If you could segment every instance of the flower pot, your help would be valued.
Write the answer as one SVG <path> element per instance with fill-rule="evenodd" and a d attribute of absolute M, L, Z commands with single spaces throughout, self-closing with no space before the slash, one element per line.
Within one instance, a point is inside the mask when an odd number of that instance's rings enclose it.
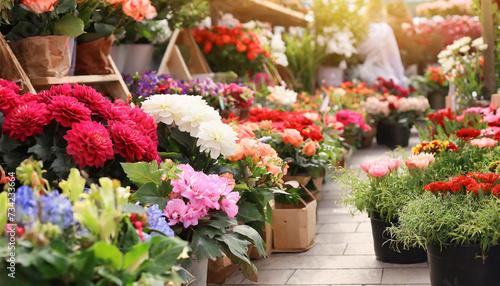
<path fill-rule="evenodd" d="M 381 145 L 385 145 L 392 149 L 396 148 L 396 146 L 406 147 L 409 145 L 410 129 L 407 127 L 397 123 L 388 122 L 384 121 L 380 121 L 378 125 L 376 134 L 377 144 Z"/>
<path fill-rule="evenodd" d="M 70 49 L 69 37 L 65 36 L 38 36 L 26 38 L 18 41 L 13 41 L 9 42 L 9 45 L 27 74 L 32 78 L 41 77 L 62 77 L 67 76 L 71 68 L 71 57 L 72 53 Z"/>
<path fill-rule="evenodd" d="M 435 110 L 443 109 L 446 107 L 446 103 L 445 96 L 447 96 L 436 91 L 431 91 L 427 96 L 431 108 Z"/>
<path fill-rule="evenodd" d="M 82 75 L 91 75 L 108 74 L 112 73 L 112 69 L 111 64 L 108 59 L 109 54 L 111 46 L 114 40 L 114 36 L 111 36 L 107 38 L 103 37 L 93 41 L 81 43 L 77 45 L 75 74 Z"/>
<path fill-rule="evenodd" d="M 340 84 L 343 80 L 343 75 L 344 71 L 342 68 L 338 67 L 326 67 L 322 66 L 324 67 L 319 67 L 318 72 L 317 81 L 318 79 L 318 84 L 319 86 L 323 86 L 323 84 L 328 87 L 329 86 L 339 86 Z"/>
<path fill-rule="evenodd" d="M 135 75 L 136 72 L 140 74 L 151 71 L 152 69 L 151 65 L 153 60 L 154 46 L 151 44 L 127 44 L 128 48 L 127 49 L 127 56 L 123 71 L 124 74 Z"/>
<path fill-rule="evenodd" d="M 192 257 L 191 260 L 191 266 L 186 269 L 188 272 L 194 276 L 194 280 L 189 281 L 186 285 L 195 286 L 205 286 L 207 285 L 208 263 L 208 258 L 205 258 L 200 261 L 198 261 L 196 257 Z"/>
<path fill-rule="evenodd" d="M 438 245 L 430 245 L 427 247 L 428 251 L 428 257 L 431 282 L 431 286 L 452 285 L 483 286 L 488 285 L 500 285 L 500 277 L 499 273 L 500 265 L 500 245 L 491 247 L 487 253 L 487 257 L 484 261 L 480 256 L 482 252 L 478 246 L 464 246 L 453 244 L 444 244 L 442 248 Z"/>
<path fill-rule="evenodd" d="M 411 248 L 407 250 L 403 249 L 403 245 L 400 243 L 394 248 L 399 249 L 400 253 L 392 248 L 391 247 L 391 238 L 390 234 L 386 232 L 386 228 L 392 226 L 389 224 L 382 220 L 372 218 L 371 221 L 372 230 L 372 234 L 374 242 L 374 248 L 377 261 L 378 260 L 384 262 L 400 264 L 409 264 L 425 262 L 427 259 L 427 254 L 425 250 L 421 248 Z"/>
<path fill-rule="evenodd" d="M 300 174 L 296 175 L 286 175 L 282 178 L 284 182 L 293 181 L 297 181 L 303 186 L 307 187 L 311 192 L 314 196 L 316 200 L 320 200 L 321 196 L 320 192 L 322 187 L 324 176 L 324 175 L 316 177 L 313 177 L 307 174 Z"/>
<path fill-rule="evenodd" d="M 226 256 L 218 257 L 215 261 L 211 260 L 208 261 L 207 283 L 214 284 L 223 284 L 227 282 L 238 270 L 239 266 L 237 264 L 233 264 L 231 260 Z M 189 284 L 192 285 L 194 284 Z"/>
<path fill-rule="evenodd" d="M 265 247 L 266 252 L 266 256 L 268 256 L 272 253 L 273 239 L 272 227 L 269 223 L 265 222 L 265 228 L 261 231 L 259 233 L 261 237 L 264 241 L 266 244 L 266 249 Z M 249 258 L 254 259 L 258 259 L 265 258 L 265 256 L 260 255 L 256 247 L 255 248 L 253 244 L 251 246 L 250 244 Z"/>
<path fill-rule="evenodd" d="M 123 73 L 127 58 L 128 45 L 123 44 L 118 46 L 114 45 L 112 46 L 110 50 L 110 54 L 113 59 L 117 68 L 120 73 Z"/>

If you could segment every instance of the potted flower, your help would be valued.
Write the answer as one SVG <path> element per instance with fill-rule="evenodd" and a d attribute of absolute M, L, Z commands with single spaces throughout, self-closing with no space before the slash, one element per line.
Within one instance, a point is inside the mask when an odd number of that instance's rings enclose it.
<path fill-rule="evenodd" d="M 362 114 L 358 112 L 353 111 L 344 109 L 339 111 L 335 113 L 335 120 L 343 125 L 343 136 L 346 144 L 355 148 L 359 147 L 367 132 L 371 130 L 371 127 L 367 124 L 366 124 Z"/>
<path fill-rule="evenodd" d="M 344 203 L 354 207 L 356 211 L 366 212 L 371 219 L 372 233 L 374 241 L 374 247 L 377 260 L 393 263 L 413 263 L 424 262 L 427 258 L 424 250 L 417 248 L 402 251 L 402 245 L 392 243 L 393 238 L 385 232 L 386 228 L 399 222 L 399 208 L 407 203 L 418 194 L 409 187 L 417 183 L 425 177 L 425 170 L 434 160 L 434 156 L 430 154 L 419 154 L 407 159 L 403 168 L 399 168 L 404 162 L 400 159 L 394 159 L 387 157 L 380 161 L 373 161 L 365 162 L 359 165 L 367 175 L 368 181 L 361 177 L 361 173 L 353 171 L 346 171 L 337 179 L 350 191 L 343 196 Z"/>
<path fill-rule="evenodd" d="M 445 74 L 442 73 L 442 68 L 438 67 L 428 67 L 424 76 L 426 88 L 427 88 L 427 97 L 429 101 L 431 108 L 436 110 L 445 108 L 445 96 L 448 95 L 449 89 L 449 83 L 447 79 Z"/>
<path fill-rule="evenodd" d="M 121 187 L 119 181 L 103 178 L 86 189 L 86 182 L 77 169 L 72 169 L 67 181 L 60 181 L 58 186 L 52 185 L 44 178 L 41 163 L 33 160 L 26 160 L 17 168 L 16 172 L 9 173 L 1 183 L 7 187 L 0 195 L 0 227 L 0 245 L 13 251 L 12 238 L 15 242 L 15 252 L 6 251 L 1 253 L 2 276 L 0 280 L 2 284 L 16 285 L 92 284 L 112 284 L 155 283 L 177 285 L 187 282 L 184 270 L 176 265 L 187 249 L 187 243 L 173 236 L 165 220 L 156 214 L 154 206 L 146 209 L 129 203 L 130 187 Z M 8 197 L 16 197 L 15 203 L 9 202 Z"/>

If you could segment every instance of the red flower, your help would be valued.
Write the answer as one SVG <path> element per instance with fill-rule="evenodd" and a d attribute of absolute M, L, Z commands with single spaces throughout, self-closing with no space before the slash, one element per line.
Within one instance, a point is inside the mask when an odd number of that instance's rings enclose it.
<path fill-rule="evenodd" d="M 479 189 L 481 188 L 480 184 L 479 184 L 475 182 L 473 183 L 471 183 L 466 186 L 467 191 L 474 193 L 476 195 L 478 195 Z"/>
<path fill-rule="evenodd" d="M 73 96 L 83 103 L 94 113 L 96 113 L 103 117 L 104 110 L 111 105 L 111 101 L 103 97 L 101 94 L 91 87 L 83 85 L 74 84 L 72 92 L 71 92 Z"/>
<path fill-rule="evenodd" d="M 20 87 L 14 82 L 9 81 L 2 79 L 0 79 L 0 86 L 12 89 L 15 93 L 18 93 L 20 91 Z"/>
<path fill-rule="evenodd" d="M 29 102 L 21 102 L 8 113 L 4 118 L 3 131 L 11 138 L 18 140 L 24 141 L 29 137 L 42 133 L 44 126 L 50 123 L 49 116 L 50 118 L 50 113 L 47 109 L 46 105 L 42 103 L 38 103 L 34 100 Z"/>
<path fill-rule="evenodd" d="M 500 185 L 495 185 L 491 190 L 491 194 L 496 197 L 498 197 L 500 193 Z"/>
<path fill-rule="evenodd" d="M 73 96 L 72 95 L 72 90 L 73 92 L 71 85 L 67 84 L 62 84 L 64 85 L 55 85 L 51 86 L 50 90 L 41 91 L 38 95 L 38 101 L 41 102 L 48 104 L 52 99 L 52 97 L 59 95 Z"/>
<path fill-rule="evenodd" d="M 457 133 L 457 137 L 461 138 L 465 140 L 468 140 L 472 138 L 475 138 L 481 134 L 481 132 L 482 131 L 471 128 L 461 128 L 463 129 L 459 129 Z"/>
<path fill-rule="evenodd" d="M 53 96 L 51 102 L 47 106 L 48 110 L 52 112 L 51 119 L 55 119 L 55 120 L 65 127 L 71 127 L 75 123 L 83 121 L 91 121 L 91 112 L 83 103 L 79 102 L 76 98 L 62 95 Z"/>
<path fill-rule="evenodd" d="M 146 153 L 147 143 L 144 138 L 140 131 L 132 129 L 127 125 L 123 123 L 116 121 L 111 121 L 108 128 L 110 132 L 111 137 L 114 142 L 114 151 L 119 154 L 125 158 L 127 162 L 141 161 Z"/>
<path fill-rule="evenodd" d="M 102 124 L 91 121 L 84 121 L 82 122 L 73 124 L 72 129 L 68 131 L 66 135 L 62 137 L 68 141 L 67 154 L 73 156 L 73 160 L 78 164 L 80 169 L 88 166 L 103 167 L 108 159 L 114 159 L 112 142 L 108 132 Z"/>
<path fill-rule="evenodd" d="M 157 133 L 157 124 L 153 117 L 150 115 L 144 112 L 143 110 L 136 106 L 136 107 L 131 109 L 129 113 L 130 119 L 136 123 L 135 126 L 140 130 L 148 137 L 150 137 L 153 141 L 157 141 L 158 140 Z"/>
<path fill-rule="evenodd" d="M 15 90 L 10 87 L 10 85 L 6 84 L 5 86 L 0 83 L 0 112 L 1 110 L 5 114 L 9 112 L 17 105 L 17 101 L 20 96 L 19 96 Z"/>

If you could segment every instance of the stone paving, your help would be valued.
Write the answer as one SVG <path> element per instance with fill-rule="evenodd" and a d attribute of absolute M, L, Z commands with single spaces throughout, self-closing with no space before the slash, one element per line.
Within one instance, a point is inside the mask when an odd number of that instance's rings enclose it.
<path fill-rule="evenodd" d="M 344 192 L 339 185 L 334 182 L 329 182 L 322 188 L 322 199 L 318 202 L 317 225 L 317 232 L 314 246 L 310 250 L 300 253 L 272 253 L 269 258 L 254 261 L 259 271 L 259 282 L 255 283 L 248 280 L 239 271 L 224 285 L 315 285 L 319 286 L 352 285 L 362 286 L 391 285 L 426 286 L 431 284 L 426 263 L 407 265 L 399 265 L 380 262 L 375 259 L 370 222 L 366 214 L 358 214 L 351 216 L 341 202 L 340 194 Z M 367 160 L 374 160 L 383 156 L 388 149 L 378 145 L 374 142 L 371 148 L 355 152 L 347 161 L 347 168 L 359 168 L 358 164 Z M 413 131 L 409 146 L 413 146 L 419 142 L 418 136 Z"/>

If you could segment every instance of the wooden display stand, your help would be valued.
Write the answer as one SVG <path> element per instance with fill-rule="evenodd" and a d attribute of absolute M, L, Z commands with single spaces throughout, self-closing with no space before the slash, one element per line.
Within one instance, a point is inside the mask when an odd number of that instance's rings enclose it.
<path fill-rule="evenodd" d="M 65 84 L 63 83 L 74 84 L 72 83 L 86 84 L 90 86 L 101 86 L 109 91 L 112 97 L 126 100 L 130 92 L 110 55 L 108 57 L 113 73 L 104 75 L 87 75 L 58 77 L 43 77 L 31 78 L 24 70 L 2 35 L 0 33 L 0 59 L 12 63 L 16 67 L 13 71 L 1 69 L 0 76 L 3 78 L 21 83 L 26 86 L 24 92 L 28 91 L 34 93 L 41 90 L 49 88 L 52 85 Z"/>
<path fill-rule="evenodd" d="M 211 70 L 202 52 L 198 46 L 193 36 L 187 28 L 182 30 L 175 30 L 172 34 L 168 45 L 159 67 L 158 74 L 168 74 L 177 79 L 186 80 L 192 79 L 192 75 L 201 74 L 210 74 Z M 186 64 L 179 47 L 181 45 L 189 47 L 189 59 Z"/>

